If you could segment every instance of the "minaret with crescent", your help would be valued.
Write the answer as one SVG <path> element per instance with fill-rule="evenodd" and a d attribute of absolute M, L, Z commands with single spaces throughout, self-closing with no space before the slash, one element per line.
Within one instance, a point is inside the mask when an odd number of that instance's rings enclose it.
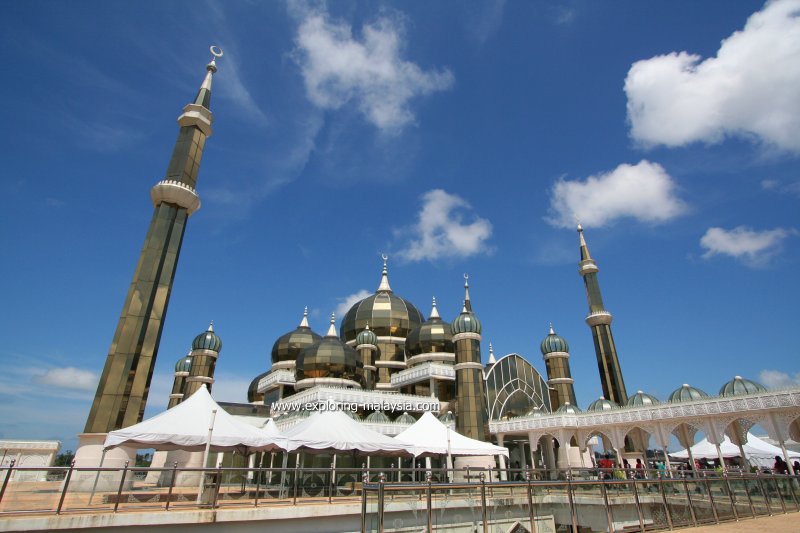
<path fill-rule="evenodd" d="M 628 398 L 611 329 L 612 315 L 604 307 L 597 276 L 599 270 L 595 261 L 590 255 L 584 236 L 582 227 L 579 223 L 577 227 L 580 244 L 580 251 L 579 274 L 583 277 L 589 306 L 589 313 L 586 318 L 586 322 L 591 329 L 594 343 L 603 394 L 605 398 L 619 405 L 626 405 Z"/>
<path fill-rule="evenodd" d="M 93 443 L 109 431 L 139 423 L 143 417 L 187 220 L 200 206 L 200 200 L 195 188 L 206 139 L 212 134 L 213 115 L 210 110 L 211 89 L 213 76 L 217 70 L 216 59 L 223 55 L 219 48 L 211 46 L 212 59 L 206 67 L 206 74 L 195 99 L 185 107 L 178 118 L 179 132 L 164 179 L 159 182 L 150 190 L 154 211 L 111 345 L 81 440 L 81 445 Z"/>

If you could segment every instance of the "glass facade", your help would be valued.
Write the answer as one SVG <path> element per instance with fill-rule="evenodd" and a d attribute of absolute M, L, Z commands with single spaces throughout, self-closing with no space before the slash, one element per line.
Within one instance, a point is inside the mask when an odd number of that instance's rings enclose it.
<path fill-rule="evenodd" d="M 390 292 L 378 292 L 356 303 L 347 313 L 342 321 L 340 329 L 340 337 L 346 342 L 355 340 L 358 333 L 368 326 L 378 336 L 391 336 L 405 338 L 411 330 L 416 328 L 424 322 L 424 318 L 417 308 L 411 303 Z"/>
<path fill-rule="evenodd" d="M 518 416 L 522 416 L 535 407 L 547 412 L 552 410 L 549 392 L 546 382 L 535 368 L 519 354 L 511 354 L 504 357 L 491 367 L 486 376 L 486 394 L 488 405 L 488 415 L 490 420 L 502 420 Z"/>

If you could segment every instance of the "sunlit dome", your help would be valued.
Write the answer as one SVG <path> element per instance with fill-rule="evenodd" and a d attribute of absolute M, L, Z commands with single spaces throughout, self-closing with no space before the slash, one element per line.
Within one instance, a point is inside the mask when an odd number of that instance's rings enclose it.
<path fill-rule="evenodd" d="M 222 340 L 215 334 L 212 321 L 206 331 L 200 334 L 192 341 L 192 350 L 208 350 L 216 352 L 220 352 L 222 345 Z"/>
<path fill-rule="evenodd" d="M 406 412 L 403 413 L 403 414 L 398 417 L 395 421 L 396 423 L 403 424 L 414 424 L 417 420 L 411 415 Z"/>
<path fill-rule="evenodd" d="M 405 350 L 408 357 L 419 355 L 425 353 L 454 353 L 454 348 L 452 337 L 451 328 L 449 324 L 443 321 L 439 315 L 436 305 L 436 299 L 433 298 L 432 310 L 429 319 L 422 324 L 411 331 L 406 338 L 405 345 Z"/>
<path fill-rule="evenodd" d="M 720 390 L 719 395 L 722 396 L 732 396 L 750 394 L 762 392 L 766 392 L 766 388 L 762 385 L 754 381 L 737 376 L 735 376 L 732 380 L 724 384 Z"/>
<path fill-rule="evenodd" d="M 273 364 L 285 361 L 296 361 L 301 351 L 306 348 L 311 346 L 323 338 L 319 335 L 312 331 L 308 324 L 308 312 L 306 307 L 300 325 L 295 329 L 286 333 L 278 338 L 273 345 L 271 353 L 271 360 Z"/>
<path fill-rule="evenodd" d="M 656 405 L 660 403 L 658 399 L 651 395 L 639 390 L 634 395 L 630 396 L 626 404 L 628 406 L 641 406 Z"/>
<path fill-rule="evenodd" d="M 387 423 L 391 422 L 390 418 L 386 414 L 381 411 L 375 411 L 367 416 L 365 419 L 366 422 L 371 423 Z"/>
<path fill-rule="evenodd" d="M 594 401 L 587 407 L 587 411 L 609 411 L 615 409 L 619 407 L 616 403 L 609 400 L 603 397 L 601 397 Z"/>
<path fill-rule="evenodd" d="M 697 400 L 708 397 L 708 394 L 701 390 L 684 383 L 682 386 L 671 393 L 668 400 L 671 403 L 688 401 Z"/>
<path fill-rule="evenodd" d="M 544 355 L 555 352 L 569 352 L 569 346 L 566 340 L 561 337 L 554 332 L 552 324 L 551 323 L 549 333 L 543 340 L 540 345 L 541 353 Z"/>
<path fill-rule="evenodd" d="M 178 360 L 175 367 L 175 372 L 182 372 L 189 373 L 191 370 L 192 357 L 189 353 L 187 355 Z"/>
<path fill-rule="evenodd" d="M 573 405 L 567 402 L 555 411 L 556 414 L 578 414 L 582 412 L 577 406 Z"/>

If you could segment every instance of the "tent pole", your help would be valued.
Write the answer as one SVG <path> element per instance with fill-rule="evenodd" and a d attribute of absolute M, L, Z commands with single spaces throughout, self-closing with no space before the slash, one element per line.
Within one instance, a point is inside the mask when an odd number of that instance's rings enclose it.
<path fill-rule="evenodd" d="M 211 414 L 207 438 L 202 460 L 200 478 L 196 503 L 199 505 L 201 502 L 202 494 L 205 478 L 205 470 L 210 450 L 211 441 L 217 410 L 213 409 Z"/>
<path fill-rule="evenodd" d="M 103 448 L 101 455 L 101 458 L 96 476 L 93 485 L 91 493 L 89 499 L 88 504 L 91 505 L 96 489 L 101 471 L 99 469 L 103 467 L 104 461 L 106 456 L 107 450 L 106 448 Z"/>
<path fill-rule="evenodd" d="M 452 482 L 452 472 L 453 466 L 451 450 L 450 428 L 447 425 L 447 460 L 446 464 L 447 470 L 447 478 L 448 482 Z"/>
<path fill-rule="evenodd" d="M 715 444 L 715 446 L 720 463 L 721 469 L 722 467 L 723 472 L 727 472 L 727 468 L 725 464 L 724 457 L 719 444 Z"/>
<path fill-rule="evenodd" d="M 742 461 L 742 467 L 743 471 L 749 471 L 750 469 L 750 465 L 745 453 L 743 446 L 743 444 L 739 443 L 739 448 Z"/>

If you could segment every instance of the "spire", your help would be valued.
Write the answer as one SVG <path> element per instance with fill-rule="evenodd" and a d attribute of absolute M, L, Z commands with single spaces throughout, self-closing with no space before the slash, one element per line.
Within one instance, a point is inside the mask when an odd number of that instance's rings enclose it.
<path fill-rule="evenodd" d="M 338 337 L 335 326 L 335 313 L 332 313 L 331 316 L 329 329 L 326 335 L 328 337 Z"/>
<path fill-rule="evenodd" d="M 492 343 L 490 341 L 489 346 L 489 353 L 488 364 L 495 364 L 496 362 Z"/>
<path fill-rule="evenodd" d="M 388 274 L 387 265 L 388 257 L 386 254 L 382 254 L 383 263 L 383 267 L 381 281 L 377 290 L 377 292 L 392 292 L 388 279 Z"/>
<path fill-rule="evenodd" d="M 309 327 L 308 316 L 308 308 L 307 305 L 304 309 L 303 317 L 300 324 L 299 323 L 299 327 L 303 327 L 307 328 Z"/>
<path fill-rule="evenodd" d="M 210 51 L 212 55 L 212 60 L 206 65 L 207 72 L 203 82 L 193 103 L 208 109 L 210 109 L 211 90 L 213 75 L 217 70 L 215 59 L 223 56 L 222 50 L 216 46 L 211 46 Z"/>
<path fill-rule="evenodd" d="M 213 325 L 214 323 L 212 319 L 208 327 L 207 331 L 212 332 L 214 331 Z"/>
<path fill-rule="evenodd" d="M 581 261 L 590 260 L 592 259 L 589 252 L 587 244 L 584 237 L 582 225 L 578 224 L 577 229 L 579 235 L 580 251 L 580 257 Z"/>
<path fill-rule="evenodd" d="M 435 297 L 433 297 L 432 302 L 432 309 L 429 318 L 429 320 L 435 318 L 440 318 L 438 311 Z"/>
<path fill-rule="evenodd" d="M 552 322 L 550 322 L 549 327 L 549 335 L 554 335 L 555 333 L 553 327 Z"/>
<path fill-rule="evenodd" d="M 471 312 L 472 309 L 469 292 L 469 286 L 468 282 L 469 276 L 466 272 L 464 275 L 464 287 L 465 291 L 464 306 L 465 310 Z"/>

